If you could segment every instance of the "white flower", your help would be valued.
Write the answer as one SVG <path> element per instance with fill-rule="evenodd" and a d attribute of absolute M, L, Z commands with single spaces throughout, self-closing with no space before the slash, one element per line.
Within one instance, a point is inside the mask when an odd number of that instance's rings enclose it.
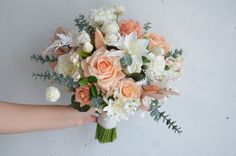
<path fill-rule="evenodd" d="M 147 54 L 149 51 L 147 50 L 147 46 L 149 41 L 146 39 L 137 39 L 137 34 L 134 32 L 133 32 L 128 35 L 124 36 L 122 39 L 122 44 L 120 48 L 125 50 L 126 52 L 127 53 L 131 55 L 132 57 L 132 55 L 136 55 L 137 57 L 141 57 L 147 55 Z"/>
<path fill-rule="evenodd" d="M 79 79 L 80 77 L 80 73 L 79 75 L 77 64 L 74 64 L 72 61 L 72 59 L 75 53 L 74 54 L 70 52 L 71 53 L 69 53 L 62 55 L 59 56 L 57 66 L 55 67 L 55 71 L 60 74 L 63 74 L 65 76 L 71 76 L 75 81 Z"/>
<path fill-rule="evenodd" d="M 77 64 L 79 59 L 79 55 L 76 53 L 74 53 L 70 55 L 70 60 L 73 64 Z"/>
<path fill-rule="evenodd" d="M 121 37 L 119 33 L 118 32 L 116 33 L 109 33 L 105 35 L 104 43 L 110 46 L 117 46 L 119 44 Z"/>
<path fill-rule="evenodd" d="M 103 111 L 107 112 L 107 114 L 109 117 L 113 116 L 116 121 L 119 121 L 123 119 L 127 120 L 128 119 L 128 115 L 125 109 L 124 108 L 124 101 L 123 101 L 120 99 L 118 99 L 114 101 L 110 99 L 108 103 L 108 106 L 104 107 Z"/>
<path fill-rule="evenodd" d="M 124 14 L 125 10 L 124 6 L 118 5 L 117 5 L 113 7 L 115 11 L 115 13 L 119 16 Z"/>
<path fill-rule="evenodd" d="M 165 52 L 163 48 L 157 47 L 153 48 L 152 48 L 151 52 L 158 56 L 163 55 L 164 55 Z"/>
<path fill-rule="evenodd" d="M 108 23 L 116 20 L 117 16 L 116 18 L 115 9 L 113 8 L 102 7 L 98 9 L 95 9 L 91 10 L 89 17 L 91 21 L 95 24 L 99 26 L 101 26 L 105 23 Z"/>
<path fill-rule="evenodd" d="M 121 50 L 119 51 L 114 51 L 110 53 L 111 57 L 112 55 L 115 56 L 120 57 L 120 58 L 128 54 L 130 55 L 132 60 L 132 64 L 131 65 L 127 67 L 127 72 L 130 73 L 141 72 L 141 67 L 143 64 L 142 60 L 142 56 L 146 56 L 147 55 L 149 51 L 147 50 L 148 40 L 144 39 L 137 39 L 137 36 L 135 32 L 133 32 L 121 38 L 121 40 L 117 43 L 117 47 Z"/>
<path fill-rule="evenodd" d="M 50 102 L 55 102 L 60 98 L 60 94 L 59 90 L 55 87 L 50 86 L 52 87 L 47 88 L 45 92 L 46 100 Z"/>
<path fill-rule="evenodd" d="M 153 100 L 155 100 L 155 98 L 149 96 L 145 96 L 142 100 L 142 103 L 145 107 L 149 108 L 151 103 L 152 103 Z"/>
<path fill-rule="evenodd" d="M 142 69 L 141 66 L 142 68 L 143 63 L 141 59 L 136 59 L 139 58 L 134 55 L 131 56 L 132 60 L 132 64 L 129 66 L 127 66 L 127 72 L 130 73 L 140 73 Z"/>
<path fill-rule="evenodd" d="M 139 99 L 135 100 L 128 100 L 124 101 L 124 108 L 128 114 L 128 115 L 132 115 L 136 112 L 139 105 L 141 104 Z"/>
<path fill-rule="evenodd" d="M 83 50 L 84 51 L 89 53 L 93 50 L 93 46 L 90 42 L 86 42 L 83 46 L 82 48 Z"/>
<path fill-rule="evenodd" d="M 165 60 L 163 56 L 156 56 L 155 54 L 151 53 L 150 53 L 147 55 L 149 60 L 151 61 L 148 63 L 147 64 L 148 67 L 146 71 L 148 78 L 149 76 L 152 80 L 156 80 L 160 79 L 162 74 L 163 74 L 165 67 Z"/>
<path fill-rule="evenodd" d="M 110 22 L 112 23 L 104 23 L 102 27 L 101 26 L 101 30 L 104 34 L 113 33 L 118 33 L 119 29 L 119 25 L 115 22 Z"/>
<path fill-rule="evenodd" d="M 88 33 L 83 30 L 84 31 L 79 32 L 78 37 L 77 35 L 77 40 L 78 44 L 85 44 L 87 42 L 91 42 L 91 39 Z"/>
<path fill-rule="evenodd" d="M 70 32 L 69 35 L 61 34 L 56 34 L 60 39 L 61 44 L 64 45 L 70 45 L 68 44 L 72 43 L 73 39 L 72 40 L 72 35 Z"/>

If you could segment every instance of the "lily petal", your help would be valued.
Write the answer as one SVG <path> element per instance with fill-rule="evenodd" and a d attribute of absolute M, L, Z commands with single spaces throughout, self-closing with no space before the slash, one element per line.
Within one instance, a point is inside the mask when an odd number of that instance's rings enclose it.
<path fill-rule="evenodd" d="M 96 49 L 98 49 L 102 47 L 105 48 L 104 39 L 104 38 L 100 30 L 96 28 L 95 35 L 95 45 Z"/>

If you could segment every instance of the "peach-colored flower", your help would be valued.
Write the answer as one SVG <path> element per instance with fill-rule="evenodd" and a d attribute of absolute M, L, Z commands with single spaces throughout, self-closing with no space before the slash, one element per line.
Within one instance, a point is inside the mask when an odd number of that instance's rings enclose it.
<path fill-rule="evenodd" d="M 119 80 L 123 79 L 125 76 L 125 74 L 121 71 L 121 67 L 119 61 L 119 59 L 115 57 L 111 57 L 107 56 L 108 52 L 107 50 L 103 48 L 99 48 L 94 52 L 92 56 L 88 57 L 84 60 L 81 62 L 81 66 L 84 72 L 84 76 L 88 77 L 89 76 L 95 76 L 98 80 L 98 86 L 102 89 L 108 91 L 112 90 L 116 87 L 117 87 Z"/>
<path fill-rule="evenodd" d="M 142 29 L 139 23 L 139 22 L 132 20 L 122 20 L 119 24 L 120 29 L 120 33 L 123 35 L 127 35 L 131 33 L 132 32 L 136 32 L 138 38 L 141 38 L 142 36 Z"/>
<path fill-rule="evenodd" d="M 52 43 L 53 42 L 59 39 L 60 39 L 58 35 L 56 34 L 62 34 L 66 35 L 71 34 L 73 38 L 74 42 L 76 39 L 77 32 L 74 31 L 68 28 L 64 27 L 58 27 L 55 31 L 53 35 L 51 41 L 52 39 Z M 54 52 L 55 56 L 59 57 L 59 56 L 64 54 L 69 53 L 70 49 L 71 48 L 65 47 L 58 47 L 60 48 L 56 48 Z M 76 47 L 76 43 L 73 42 L 70 46 L 72 47 Z"/>
<path fill-rule="evenodd" d="M 118 87 L 118 90 L 119 98 L 129 99 L 133 99 L 140 98 L 142 89 L 141 88 L 141 87 L 136 84 L 135 84 L 134 80 L 129 78 L 130 79 L 126 79 L 122 80 Z"/>
<path fill-rule="evenodd" d="M 102 34 L 100 30 L 96 28 L 95 35 L 95 45 L 96 49 L 98 49 L 104 47 L 105 47 L 103 34 Z"/>
<path fill-rule="evenodd" d="M 165 55 L 169 50 L 169 46 L 168 42 L 164 39 L 165 38 L 157 34 L 153 33 L 149 33 L 145 36 L 147 37 L 149 41 L 148 48 L 151 49 L 155 47 L 159 47 L 164 49 Z"/>
<path fill-rule="evenodd" d="M 157 94 L 160 90 L 160 88 L 158 86 L 154 85 L 150 85 L 148 86 L 143 86 L 142 89 L 142 98 L 143 98 L 148 95 Z"/>
<path fill-rule="evenodd" d="M 143 86 L 142 89 L 142 93 L 141 98 L 142 100 L 145 96 L 149 96 L 155 98 L 156 98 L 155 96 L 160 94 L 158 94 L 160 90 L 160 88 L 154 85 L 150 85 L 148 86 Z M 145 111 L 147 111 L 149 108 L 142 103 L 139 108 Z"/>
<path fill-rule="evenodd" d="M 89 99 L 90 89 L 91 85 L 87 85 L 85 86 L 81 86 L 77 88 L 76 87 L 75 97 L 75 101 L 80 102 L 80 106 L 82 107 L 86 105 L 89 105 L 90 103 L 90 97 Z"/>

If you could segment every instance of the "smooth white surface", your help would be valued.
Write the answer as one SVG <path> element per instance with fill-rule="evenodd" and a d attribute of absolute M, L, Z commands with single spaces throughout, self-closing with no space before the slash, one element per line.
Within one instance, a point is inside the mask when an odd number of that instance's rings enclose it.
<path fill-rule="evenodd" d="M 95 124 L 60 130 L 0 136 L 0 156 L 80 156 L 84 155 L 95 156 L 122 156 L 126 155 L 145 156 L 236 156 L 236 91 L 235 87 L 236 73 L 236 0 L 131 0 L 117 0 L 113 1 L 105 0 L 36 0 L 0 0 L 0 99 L 13 102 L 26 103 L 45 103 L 44 92 L 48 85 L 42 81 L 36 81 L 31 78 L 32 71 L 42 71 L 44 66 L 33 62 L 28 58 L 33 54 L 39 52 L 48 46 L 50 37 L 55 28 L 62 25 L 74 27 L 73 18 L 81 12 L 87 15 L 89 9 L 96 8 L 102 5 L 123 4 L 126 8 L 126 14 L 124 18 L 134 18 L 143 23 L 148 20 L 152 22 L 152 30 L 161 34 L 170 42 L 173 48 L 182 48 L 185 52 L 185 72 L 181 80 L 176 83 L 176 87 L 183 95 L 171 98 L 163 108 L 182 126 L 184 132 L 180 136 L 167 129 L 165 125 L 161 123 L 157 124 L 149 118 L 143 119 L 137 115 L 130 120 L 120 124 L 118 128 L 118 140 L 112 144 L 102 146 L 94 140 Z M 60 103 L 68 103 L 69 95 L 65 95 L 60 99 Z"/>

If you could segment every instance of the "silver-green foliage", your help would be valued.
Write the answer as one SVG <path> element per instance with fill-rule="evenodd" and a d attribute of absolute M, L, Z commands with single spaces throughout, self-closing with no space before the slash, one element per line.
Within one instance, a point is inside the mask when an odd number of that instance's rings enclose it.
<path fill-rule="evenodd" d="M 89 22 L 83 14 L 79 14 L 79 16 L 74 19 L 75 23 L 76 23 L 75 26 L 77 26 L 79 31 L 83 31 L 83 30 L 89 33 L 93 30 L 93 27 L 89 25 Z"/>
<path fill-rule="evenodd" d="M 169 115 L 166 115 L 165 111 L 161 112 L 160 110 L 159 112 L 159 108 L 162 106 L 158 104 L 158 100 L 154 100 L 154 102 L 153 100 L 150 106 L 150 116 L 153 117 L 156 122 L 157 122 L 162 119 L 163 122 L 165 122 L 169 129 L 170 127 L 173 131 L 174 129 L 174 132 L 179 134 L 182 133 L 181 127 L 179 127 L 176 123 L 175 125 L 176 121 L 172 121 L 172 119 L 167 117 L 169 117 Z"/>
<path fill-rule="evenodd" d="M 51 56 L 47 55 L 45 56 L 39 55 L 35 55 L 35 54 L 31 56 L 31 60 L 33 60 L 37 62 L 39 61 L 40 62 L 43 64 L 47 62 L 48 63 L 54 62 L 58 60 L 57 59 L 56 57 L 52 55 Z"/>
<path fill-rule="evenodd" d="M 37 73 L 33 73 L 32 76 L 33 77 L 36 79 L 43 79 L 44 81 L 47 80 L 51 80 L 55 81 L 60 84 L 63 85 L 64 85 L 70 88 L 74 88 L 78 85 L 73 81 L 73 78 L 69 76 L 64 76 L 63 74 L 59 74 L 55 72 L 45 71 L 46 72 Z"/>

